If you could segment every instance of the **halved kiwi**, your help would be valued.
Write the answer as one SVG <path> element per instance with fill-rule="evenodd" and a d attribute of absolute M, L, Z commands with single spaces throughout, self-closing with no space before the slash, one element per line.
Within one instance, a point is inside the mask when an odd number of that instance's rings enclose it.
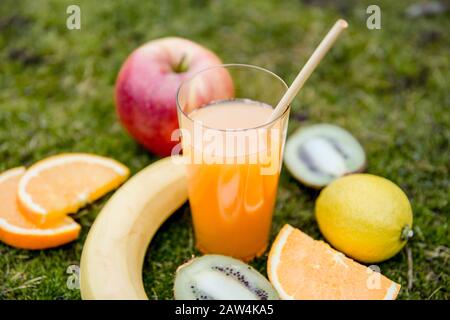
<path fill-rule="evenodd" d="M 346 174 L 360 172 L 365 169 L 366 161 L 365 153 L 359 142 L 346 130 L 337 126 L 329 124 L 316 124 L 305 128 L 301 128 L 289 137 L 286 143 L 284 157 L 284 163 L 293 176 L 298 180 L 304 184 L 316 188 L 320 188 L 325 186 L 335 179 Z"/>
<path fill-rule="evenodd" d="M 176 300 L 269 300 L 278 299 L 278 294 L 267 279 L 250 266 L 236 259 L 230 257 L 219 255 L 203 255 L 205 256 L 193 259 L 178 268 L 175 279 L 174 286 L 174 295 Z"/>

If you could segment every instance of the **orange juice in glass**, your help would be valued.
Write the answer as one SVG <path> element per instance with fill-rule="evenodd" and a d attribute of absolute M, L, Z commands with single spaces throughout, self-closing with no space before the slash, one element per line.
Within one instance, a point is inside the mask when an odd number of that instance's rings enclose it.
<path fill-rule="evenodd" d="M 204 253 L 224 254 L 244 260 L 249 260 L 262 254 L 267 247 L 276 194 L 289 113 L 289 108 L 279 117 L 270 123 L 266 123 L 274 107 L 288 88 L 286 84 L 276 75 L 262 68 L 245 65 L 224 65 L 203 70 L 182 84 L 177 95 L 178 112 L 184 158 L 186 165 L 189 198 L 192 214 L 197 248 Z M 224 79 L 216 87 L 223 87 L 228 82 L 227 87 L 232 90 L 215 90 L 214 85 L 209 79 Z"/>

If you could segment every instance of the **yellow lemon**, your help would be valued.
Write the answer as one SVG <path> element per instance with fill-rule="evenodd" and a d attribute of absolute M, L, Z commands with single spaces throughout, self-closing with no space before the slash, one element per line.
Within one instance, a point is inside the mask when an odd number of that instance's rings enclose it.
<path fill-rule="evenodd" d="M 316 218 L 323 236 L 338 250 L 355 259 L 367 263 L 376 263 L 390 258 L 399 252 L 413 234 L 412 229 L 413 216 L 411 206 L 405 193 L 394 183 L 384 178 L 369 174 L 353 174 L 339 178 L 322 190 L 316 202 L 315 210 Z"/>

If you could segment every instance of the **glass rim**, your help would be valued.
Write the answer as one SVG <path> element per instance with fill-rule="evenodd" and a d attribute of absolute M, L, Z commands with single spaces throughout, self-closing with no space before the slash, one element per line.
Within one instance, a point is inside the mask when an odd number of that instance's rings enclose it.
<path fill-rule="evenodd" d="M 283 113 L 278 116 L 274 119 L 269 122 L 253 127 L 236 129 L 221 129 L 212 127 L 205 125 L 200 121 L 191 118 L 181 107 L 179 101 L 180 94 L 181 88 L 200 74 L 209 70 L 219 68 L 228 68 L 233 67 L 246 68 L 258 70 L 266 73 L 272 76 L 276 79 L 280 81 L 287 91 L 288 86 L 284 80 L 279 76 L 273 72 L 265 68 L 253 65 L 245 64 L 229 63 L 231 64 L 222 64 L 209 67 L 200 70 L 195 73 L 190 77 L 186 79 L 182 82 L 177 90 L 176 99 L 177 111 L 182 113 L 188 120 L 199 125 L 204 128 L 211 130 L 219 131 L 224 132 L 236 132 L 254 130 L 269 127 L 283 117 L 291 109 L 289 104 L 283 112 Z"/>

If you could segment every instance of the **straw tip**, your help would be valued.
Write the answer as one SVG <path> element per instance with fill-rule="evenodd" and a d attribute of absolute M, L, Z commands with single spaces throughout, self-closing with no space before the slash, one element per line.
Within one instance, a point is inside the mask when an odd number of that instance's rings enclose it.
<path fill-rule="evenodd" d="M 348 25 L 347 21 L 343 19 L 339 19 L 337 22 L 340 24 L 342 28 L 347 28 L 348 26 Z"/>

